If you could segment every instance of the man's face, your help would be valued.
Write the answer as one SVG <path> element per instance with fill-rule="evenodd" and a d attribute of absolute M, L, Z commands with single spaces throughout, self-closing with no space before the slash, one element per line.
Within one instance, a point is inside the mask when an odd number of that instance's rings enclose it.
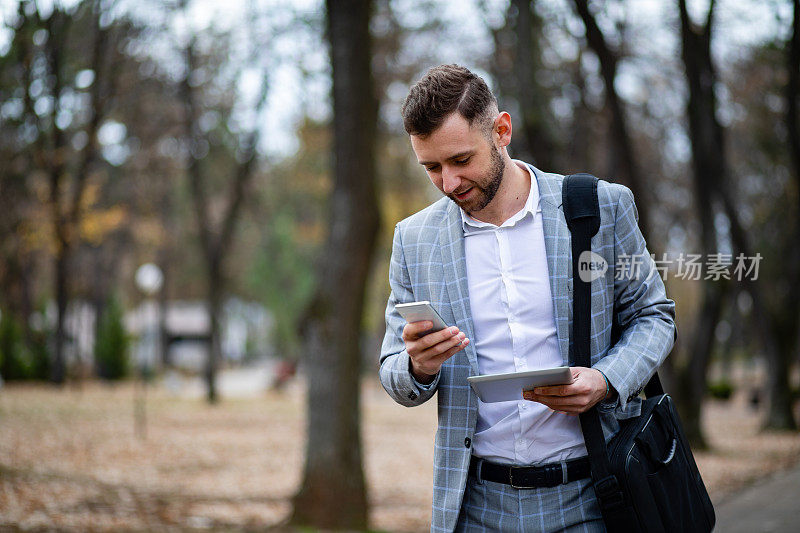
<path fill-rule="evenodd" d="M 411 136 L 411 144 L 419 162 L 424 166 L 429 177 L 436 187 L 455 202 L 465 211 L 471 214 L 479 213 L 492 201 L 502 181 L 505 164 L 498 149 L 482 130 L 477 122 L 471 126 L 459 113 L 455 112 L 446 117 L 442 125 L 427 137 Z"/>

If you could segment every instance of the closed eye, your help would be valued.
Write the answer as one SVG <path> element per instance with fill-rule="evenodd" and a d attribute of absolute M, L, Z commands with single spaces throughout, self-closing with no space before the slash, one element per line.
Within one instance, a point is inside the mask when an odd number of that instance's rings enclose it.
<path fill-rule="evenodd" d="M 465 165 L 469 162 L 470 158 L 471 157 L 466 157 L 466 158 L 455 160 L 454 161 L 455 164 L 460 165 Z"/>

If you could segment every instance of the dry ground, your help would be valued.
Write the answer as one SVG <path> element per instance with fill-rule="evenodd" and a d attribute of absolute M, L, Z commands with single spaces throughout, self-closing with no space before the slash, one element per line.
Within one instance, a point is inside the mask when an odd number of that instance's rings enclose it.
<path fill-rule="evenodd" d="M 43 386 L 7 386 L 0 390 L 0 530 L 141 531 L 232 530 L 261 530 L 281 525 L 289 512 L 289 498 L 299 485 L 304 451 L 304 400 L 299 382 L 282 393 L 270 392 L 254 398 L 228 400 L 213 408 L 196 399 L 178 398 L 159 388 L 151 388 L 147 400 L 147 434 L 144 440 L 134 436 L 132 384 L 111 387 L 94 383 L 62 391 Z M 436 415 L 435 403 L 408 410 L 393 403 L 374 380 L 364 382 L 363 409 L 366 472 L 370 490 L 372 528 L 389 531 L 428 531 L 429 508 L 432 491 L 432 446 Z M 743 397 L 728 403 L 709 402 L 703 423 L 714 452 L 697 454 L 698 464 L 715 501 L 753 480 L 796 463 L 800 455 L 800 439 L 795 435 L 758 433 L 759 415 L 748 408 Z"/>

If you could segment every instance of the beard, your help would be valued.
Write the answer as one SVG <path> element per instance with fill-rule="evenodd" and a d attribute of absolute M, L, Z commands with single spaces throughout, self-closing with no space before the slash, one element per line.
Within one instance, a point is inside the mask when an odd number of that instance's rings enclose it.
<path fill-rule="evenodd" d="M 446 195 L 467 213 L 471 213 L 479 211 L 483 209 L 492 201 L 496 194 L 503 179 L 505 163 L 498 150 L 492 145 L 490 153 L 490 167 L 485 178 L 478 182 L 474 182 L 473 188 L 477 191 L 467 200 L 461 200 L 457 199 L 455 193 Z"/>

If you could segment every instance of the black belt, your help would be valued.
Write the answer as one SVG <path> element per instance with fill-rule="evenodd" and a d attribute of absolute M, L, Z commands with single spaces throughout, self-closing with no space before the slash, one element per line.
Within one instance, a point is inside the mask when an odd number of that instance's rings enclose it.
<path fill-rule="evenodd" d="M 525 467 L 497 464 L 472 456 L 468 474 L 480 480 L 485 480 L 510 485 L 515 488 L 523 489 L 551 487 L 590 477 L 591 473 L 590 463 L 588 457 L 569 460 L 562 463 L 554 463 L 538 466 Z M 480 467 L 480 476 L 477 475 Z M 565 472 L 562 465 L 566 467 Z"/>

